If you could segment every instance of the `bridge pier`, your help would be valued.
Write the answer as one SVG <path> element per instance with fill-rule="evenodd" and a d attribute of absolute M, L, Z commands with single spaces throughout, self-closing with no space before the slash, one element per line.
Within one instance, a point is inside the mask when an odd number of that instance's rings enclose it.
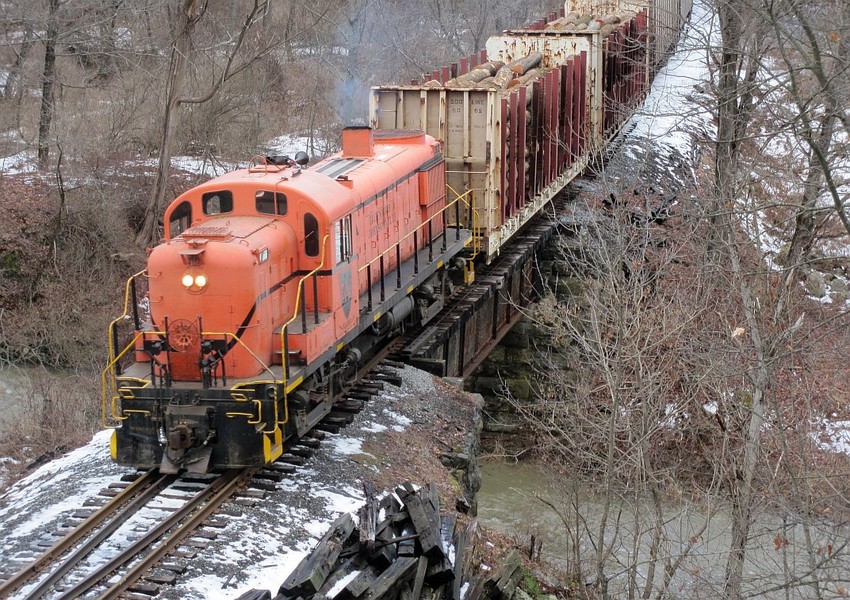
<path fill-rule="evenodd" d="M 524 439 L 515 404 L 533 403 L 537 390 L 536 385 L 542 365 L 538 359 L 541 351 L 546 352 L 547 360 L 554 360 L 558 369 L 568 373 L 570 366 L 568 357 L 552 355 L 546 333 L 533 322 L 534 305 L 546 293 L 566 300 L 580 294 L 582 283 L 569 264 L 569 250 L 582 251 L 576 236 L 588 214 L 575 206 L 568 192 L 563 192 L 542 215 L 514 237 L 514 242 L 492 263 L 479 270 L 475 283 L 457 294 L 443 314 L 406 344 L 397 357 L 412 365 L 442 377 L 463 377 L 465 390 L 479 393 L 485 398 L 483 444 L 492 448 L 496 435 L 507 452 L 519 452 L 528 446 L 528 440 Z"/>

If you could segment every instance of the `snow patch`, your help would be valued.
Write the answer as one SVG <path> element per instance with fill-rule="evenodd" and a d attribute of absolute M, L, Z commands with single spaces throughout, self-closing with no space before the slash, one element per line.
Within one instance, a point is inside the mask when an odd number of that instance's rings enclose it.
<path fill-rule="evenodd" d="M 389 410 L 385 410 L 383 413 L 396 422 L 396 424 L 392 426 L 392 430 L 397 432 L 401 432 L 405 430 L 412 422 L 412 420 L 404 416 Z"/>
<path fill-rule="evenodd" d="M 310 145 L 310 137 L 285 134 L 272 139 L 268 141 L 264 144 L 264 148 L 271 154 L 286 155 L 293 157 L 298 151 L 306 151 Z"/>
<path fill-rule="evenodd" d="M 365 498 L 354 488 L 348 487 L 339 490 L 321 489 L 316 491 L 315 496 L 326 499 L 326 510 L 336 513 L 356 512 L 365 502 Z"/>
<path fill-rule="evenodd" d="M 0 158 L 0 172 L 7 175 L 28 174 L 38 172 L 36 153 L 33 151 L 23 151 L 7 157 Z"/>
<path fill-rule="evenodd" d="M 195 174 L 210 177 L 215 177 L 238 168 L 237 163 L 231 163 L 214 160 L 207 158 L 201 158 L 186 156 L 179 156 L 171 158 L 171 164 L 172 168 L 177 168 Z"/>
<path fill-rule="evenodd" d="M 371 423 L 361 427 L 361 431 L 373 433 L 380 433 L 389 429 L 384 425 L 376 423 Z"/>
<path fill-rule="evenodd" d="M 337 438 L 327 439 L 328 445 L 333 449 L 334 453 L 346 456 L 362 453 L 362 444 L 363 440 L 350 437 L 335 437 Z"/>
<path fill-rule="evenodd" d="M 360 570 L 354 570 L 348 574 L 335 584 L 326 594 L 328 598 L 335 598 L 337 594 L 339 594 L 356 576 L 360 574 Z"/>
<path fill-rule="evenodd" d="M 829 421 L 824 419 L 818 423 L 818 431 L 810 434 L 814 442 L 820 449 L 831 452 L 844 454 L 850 456 L 850 421 Z"/>
<path fill-rule="evenodd" d="M 705 40 L 702 33 L 711 28 L 712 13 L 700 2 L 696 2 L 693 7 L 690 23 L 681 37 L 677 50 L 657 75 L 643 105 L 623 127 L 627 130 L 631 129 L 629 137 L 645 139 L 668 150 L 674 150 L 684 156 L 690 156 L 693 151 L 692 133 L 711 130 L 711 115 L 694 101 L 695 86 L 703 85 L 710 78 L 705 58 Z M 627 155 L 636 158 L 633 148 L 625 148 Z"/>

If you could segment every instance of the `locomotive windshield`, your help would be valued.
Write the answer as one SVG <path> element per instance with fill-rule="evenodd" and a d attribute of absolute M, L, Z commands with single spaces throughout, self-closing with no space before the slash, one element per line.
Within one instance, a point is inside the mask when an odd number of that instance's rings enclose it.
<path fill-rule="evenodd" d="M 183 201 L 172 213 L 169 222 L 169 232 L 171 239 L 179 235 L 191 226 L 192 218 L 192 211 L 191 204 L 187 201 Z"/>
<path fill-rule="evenodd" d="M 222 190 L 203 194 L 202 199 L 202 204 L 204 215 L 216 215 L 224 213 L 230 213 L 233 209 L 233 195 L 231 190 Z"/>
<path fill-rule="evenodd" d="M 285 194 L 281 192 L 274 192 L 265 190 L 261 190 L 256 192 L 255 196 L 256 200 L 256 210 L 260 213 L 269 214 L 286 215 L 287 209 L 287 198 Z"/>

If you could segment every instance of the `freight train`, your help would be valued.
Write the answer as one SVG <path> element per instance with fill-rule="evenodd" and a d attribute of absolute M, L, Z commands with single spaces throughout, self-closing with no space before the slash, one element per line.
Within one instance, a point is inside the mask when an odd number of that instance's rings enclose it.
<path fill-rule="evenodd" d="M 332 405 L 377 347 L 399 331 L 427 323 L 443 309 L 455 289 L 474 280 L 476 263 L 489 262 L 606 145 L 641 99 L 690 10 L 689 0 L 569 0 L 563 10 L 526 28 L 489 38 L 486 49 L 405 86 L 377 86 L 371 91 L 369 126 L 344 128 L 341 151 L 307 168 L 307 155 L 258 157 L 247 167 L 211 180 L 180 195 L 164 211 L 164 240 L 150 252 L 146 269 L 127 281 L 124 312 L 109 327 L 109 360 L 102 377 L 104 423 L 113 427 L 111 456 L 120 464 L 171 472 L 258 466 L 278 459 L 287 440 L 301 438 L 331 411 Z"/>

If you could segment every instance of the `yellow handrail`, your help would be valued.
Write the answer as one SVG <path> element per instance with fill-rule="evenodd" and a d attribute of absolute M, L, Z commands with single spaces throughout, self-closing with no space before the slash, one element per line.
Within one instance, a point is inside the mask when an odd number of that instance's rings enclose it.
<path fill-rule="evenodd" d="M 314 269 L 300 279 L 296 291 L 296 297 L 293 315 L 281 328 L 280 333 L 280 340 L 282 357 L 284 390 L 284 396 L 286 399 L 286 386 L 289 376 L 287 366 L 287 360 L 284 336 L 288 326 L 294 322 L 298 317 L 300 307 L 301 295 L 304 282 L 323 268 L 325 263 L 327 252 L 327 242 L 330 238 L 330 234 L 326 234 L 322 241 L 322 255 L 320 264 Z"/>
<path fill-rule="evenodd" d="M 480 218 L 479 212 L 475 206 L 475 199 L 471 188 L 462 194 L 458 193 L 451 185 L 446 184 L 447 189 L 451 191 L 456 197 L 452 203 L 462 201 L 466 206 L 470 208 L 472 215 L 471 231 L 473 236 L 473 251 L 472 256 L 473 258 L 481 251 Z M 466 196 L 470 196 L 470 201 L 463 200 Z"/>
<path fill-rule="evenodd" d="M 135 348 L 136 343 L 143 334 L 140 331 L 118 356 L 114 356 L 103 371 L 101 376 L 102 392 L 102 423 L 105 428 L 113 428 L 115 427 L 107 423 L 106 416 L 107 385 L 112 393 L 112 405 L 113 411 L 112 418 L 121 422 L 127 418 L 115 414 L 115 402 L 117 399 L 117 387 L 115 384 L 115 376 L 111 377 L 108 384 L 107 379 L 107 375 L 112 373 L 112 370 L 117 362 L 127 354 L 131 348 Z M 110 348 L 112 345 L 112 336 L 110 333 Z"/>
<path fill-rule="evenodd" d="M 396 247 L 422 229 L 457 203 L 461 203 L 471 209 L 473 216 L 473 232 L 477 228 L 475 224 L 478 219 L 478 212 L 472 203 L 468 202 L 464 199 L 467 196 L 472 196 L 472 189 L 462 194 L 458 194 L 454 189 L 447 185 L 447 187 L 455 194 L 456 198 L 428 219 L 406 235 L 398 240 L 397 242 L 358 269 L 358 273 L 362 272 L 386 255 L 395 250 Z M 478 243 L 478 237 L 473 235 L 472 239 L 473 245 L 473 256 L 477 254 L 480 250 Z M 443 235 L 447 235 L 448 229 L 453 226 L 447 223 L 446 228 L 443 232 Z M 460 225 L 460 222 L 454 225 Z"/>
<path fill-rule="evenodd" d="M 118 398 L 117 394 L 116 377 L 111 378 L 111 386 L 107 381 L 107 375 L 111 373 L 116 363 L 127 354 L 130 350 L 135 348 L 136 342 L 144 335 L 165 336 L 165 331 L 147 331 L 137 333 L 133 339 L 122 351 L 118 356 L 114 357 L 103 371 L 101 376 L 102 390 L 102 421 L 105 428 L 113 427 L 107 424 L 106 415 L 107 387 L 112 393 L 112 416 L 114 420 L 122 421 L 127 419 L 117 409 L 116 402 Z M 228 332 L 201 332 L 201 337 L 217 337 L 232 338 L 254 358 L 271 377 L 273 381 L 253 381 L 249 383 L 242 383 L 234 385 L 230 390 L 241 389 L 252 385 L 273 383 L 275 386 L 279 383 L 269 365 L 265 364 L 262 359 L 234 333 Z M 275 389 L 275 424 L 285 424 L 288 419 L 288 407 L 284 407 L 286 419 L 282 422 L 278 420 L 279 415 L 276 395 L 277 391 Z"/>
<path fill-rule="evenodd" d="M 125 284 L 125 296 L 123 312 L 122 314 L 111 322 L 108 328 L 108 338 L 109 359 L 111 360 L 115 355 L 114 339 L 113 332 L 115 327 L 128 316 L 130 300 L 131 283 L 137 278 L 147 273 L 147 269 L 130 276 Z"/>

